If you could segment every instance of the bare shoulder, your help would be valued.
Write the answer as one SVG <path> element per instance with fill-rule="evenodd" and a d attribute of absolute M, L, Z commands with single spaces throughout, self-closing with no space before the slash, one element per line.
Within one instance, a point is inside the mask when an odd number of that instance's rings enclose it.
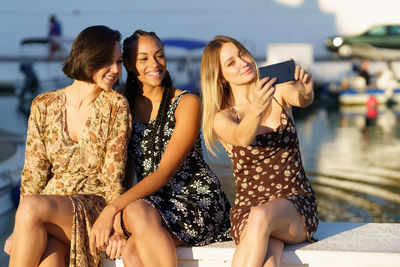
<path fill-rule="evenodd" d="M 177 111 L 182 112 L 186 112 L 190 110 L 200 110 L 200 107 L 201 103 L 199 97 L 195 95 L 190 93 L 185 93 L 187 94 L 183 95 L 181 99 L 177 108 Z M 174 99 L 182 93 L 183 91 L 179 89 L 176 89 L 175 92 Z"/>
<path fill-rule="evenodd" d="M 229 135 L 232 134 L 234 128 L 233 127 L 237 122 L 235 115 L 230 109 L 226 108 L 216 113 L 214 117 L 213 124 L 213 129 L 219 141 L 224 147 L 226 151 L 230 151 L 231 149 L 231 145 L 226 141 Z"/>
<path fill-rule="evenodd" d="M 200 100 L 198 96 L 190 93 L 185 94 L 182 98 L 181 101 L 181 102 L 187 104 L 185 105 L 195 104 L 200 105 Z"/>

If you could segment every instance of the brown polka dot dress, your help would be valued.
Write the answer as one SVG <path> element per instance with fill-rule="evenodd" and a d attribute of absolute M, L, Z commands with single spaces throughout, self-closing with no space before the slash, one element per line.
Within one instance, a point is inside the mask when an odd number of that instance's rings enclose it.
<path fill-rule="evenodd" d="M 230 212 L 231 226 L 231 234 L 236 244 L 239 242 L 241 232 L 246 224 L 251 208 L 278 198 L 284 198 L 292 202 L 303 219 L 307 233 L 307 237 L 310 242 L 316 241 L 313 237 L 318 225 L 318 219 L 316 197 L 308 179 L 305 174 L 301 159 L 301 155 L 295 125 L 293 120 L 282 107 L 281 117 L 281 121 L 279 126 L 276 130 L 262 134 L 256 136 L 252 145 L 246 147 L 240 146 L 234 146 L 228 154 L 233 163 L 233 171 L 236 184 L 235 193 L 236 191 L 235 203 Z"/>

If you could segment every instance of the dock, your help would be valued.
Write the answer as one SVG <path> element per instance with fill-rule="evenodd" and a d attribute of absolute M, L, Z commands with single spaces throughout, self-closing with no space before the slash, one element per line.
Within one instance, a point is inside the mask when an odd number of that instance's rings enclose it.
<path fill-rule="evenodd" d="M 30 62 L 34 63 L 35 62 L 61 62 L 65 60 L 67 58 L 65 57 L 55 57 L 52 59 L 50 59 L 46 56 L 36 56 L 16 55 L 0 55 L 0 63 L 13 63 Z"/>

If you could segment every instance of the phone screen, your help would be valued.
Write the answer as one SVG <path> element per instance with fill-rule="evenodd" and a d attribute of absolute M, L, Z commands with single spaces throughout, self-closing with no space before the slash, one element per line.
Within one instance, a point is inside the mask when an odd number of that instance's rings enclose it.
<path fill-rule="evenodd" d="M 264 78 L 265 77 L 273 78 L 277 78 L 276 84 L 294 80 L 295 64 L 293 60 L 288 60 L 290 61 L 287 61 L 262 67 L 259 68 L 259 73 L 260 79 Z"/>

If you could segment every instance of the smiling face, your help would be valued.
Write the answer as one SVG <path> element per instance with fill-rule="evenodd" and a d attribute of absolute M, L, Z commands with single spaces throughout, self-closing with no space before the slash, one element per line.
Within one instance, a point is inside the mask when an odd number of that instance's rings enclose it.
<path fill-rule="evenodd" d="M 155 38 L 151 36 L 141 36 L 138 41 L 136 46 L 132 47 L 137 51 L 134 53 L 132 53 L 133 61 L 135 64 L 137 76 L 139 81 L 143 83 L 143 86 L 151 86 L 153 87 L 161 85 L 166 72 L 166 65 L 165 54 L 164 49 L 160 41 Z"/>
<path fill-rule="evenodd" d="M 220 60 L 221 72 L 224 80 L 228 82 L 230 85 L 232 87 L 249 84 L 256 78 L 255 66 L 253 64 L 252 58 L 244 52 L 239 50 L 232 42 L 228 42 L 221 45 L 220 56 Z"/>
<path fill-rule="evenodd" d="M 112 89 L 113 85 L 116 83 L 122 72 L 122 58 L 121 49 L 119 43 L 116 42 L 114 48 L 112 60 L 106 65 L 100 68 L 93 73 L 93 80 L 95 84 L 99 87 L 103 89 Z"/>

